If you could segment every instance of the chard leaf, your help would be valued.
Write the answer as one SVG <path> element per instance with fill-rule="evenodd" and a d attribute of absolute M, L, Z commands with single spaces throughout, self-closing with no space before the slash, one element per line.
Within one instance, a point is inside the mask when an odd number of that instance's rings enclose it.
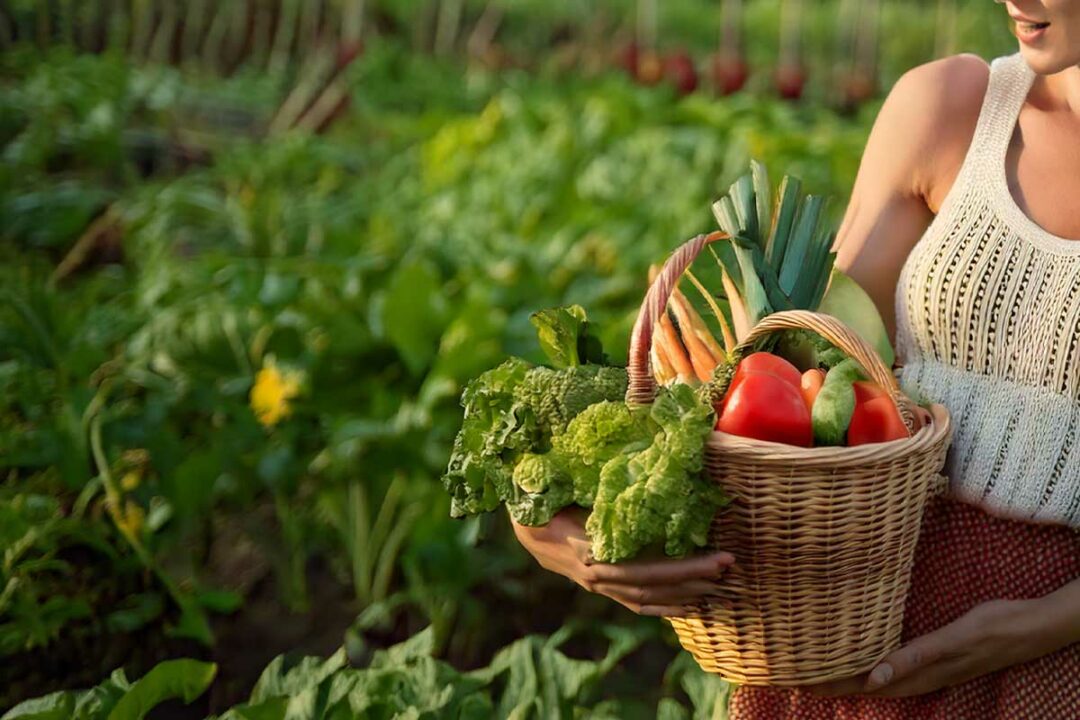
<path fill-rule="evenodd" d="M 886 328 L 874 302 L 857 282 L 839 270 L 834 268 L 828 288 L 819 306 L 818 311 L 835 317 L 845 323 L 875 348 L 888 368 L 895 363 L 895 355 Z"/>

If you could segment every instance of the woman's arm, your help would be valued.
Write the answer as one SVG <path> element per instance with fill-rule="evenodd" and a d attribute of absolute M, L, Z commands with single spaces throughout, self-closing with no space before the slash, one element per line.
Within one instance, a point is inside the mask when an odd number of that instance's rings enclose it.
<path fill-rule="evenodd" d="M 863 693 L 880 696 L 899 697 L 918 695 L 955 685 L 1010 666 L 1034 660 L 1080 641 L 1080 579 L 1076 579 L 1052 594 L 1032 600 L 992 601 L 977 606 L 957 620 L 931 633 L 917 638 L 889 655 L 867 675 L 814 687 L 816 693 L 829 696 Z"/>
<path fill-rule="evenodd" d="M 977 56 L 960 55 L 924 65 L 907 72 L 893 87 L 876 120 L 862 158 L 850 202 L 838 234 L 836 265 L 859 283 L 874 300 L 892 336 L 895 331 L 894 294 L 903 263 L 928 226 L 958 174 L 975 129 L 989 74 L 987 64 Z"/>

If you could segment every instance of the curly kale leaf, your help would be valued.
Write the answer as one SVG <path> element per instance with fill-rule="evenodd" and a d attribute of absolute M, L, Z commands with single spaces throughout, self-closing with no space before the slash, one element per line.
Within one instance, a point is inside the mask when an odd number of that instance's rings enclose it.
<path fill-rule="evenodd" d="M 464 409 L 463 424 L 456 438 L 443 485 L 451 496 L 451 516 L 456 517 L 493 510 L 510 492 L 513 465 L 507 465 L 506 459 L 529 449 L 531 430 L 529 420 L 513 410 L 516 403 L 515 390 L 524 380 L 531 366 L 524 361 L 513 358 L 469 382 L 462 395 L 461 403 Z"/>
<path fill-rule="evenodd" d="M 573 418 L 594 403 L 623 398 L 626 392 L 627 378 L 625 369 L 588 365 L 559 370 L 532 366 L 521 359 L 511 359 L 471 381 L 463 393 L 464 418 L 442 483 L 451 496 L 451 516 L 456 517 L 494 510 L 499 504 L 520 496 L 513 482 L 515 467 L 525 453 L 544 453 L 551 448 L 553 436 L 563 432 Z M 539 504 L 547 507 L 562 495 L 552 494 Z M 530 511 L 533 518 L 544 514 L 539 511 Z M 572 493 L 563 505 L 574 501 Z"/>
<path fill-rule="evenodd" d="M 652 443 L 644 449 L 620 453 L 602 467 L 592 512 L 586 524 L 594 556 L 601 561 L 614 562 L 635 556 L 646 546 L 662 542 L 666 553 L 673 556 L 682 555 L 706 543 L 709 525 L 716 511 L 726 501 L 719 489 L 702 476 L 705 439 L 713 428 L 714 418 L 712 407 L 687 386 L 677 384 L 660 392 L 650 411 L 650 418 L 655 430 Z"/>
<path fill-rule="evenodd" d="M 803 371 L 813 368 L 819 368 L 830 369 L 847 358 L 847 354 L 817 333 L 806 329 L 789 329 L 776 333 L 777 350 L 778 354 L 792 362 L 799 370 Z"/>
<path fill-rule="evenodd" d="M 506 503 L 511 514 L 518 523 L 529 526 L 545 525 L 561 509 L 573 503 L 573 482 L 557 453 L 551 452 L 543 454 L 524 454 L 514 469 L 513 476 L 514 488 Z"/>
<path fill-rule="evenodd" d="M 604 464 L 621 453 L 646 448 L 651 442 L 656 431 L 649 421 L 647 407 L 631 408 L 622 402 L 606 401 L 591 406 L 575 417 L 568 425 L 564 433 L 554 437 L 553 446 L 564 459 L 574 483 L 574 502 L 585 507 L 592 507 L 600 478 L 600 471 Z"/>
<path fill-rule="evenodd" d="M 625 395 L 627 387 L 627 375 L 625 369 L 593 365 L 584 365 L 561 370 L 539 367 L 531 369 L 515 391 L 516 409 L 521 415 L 533 417 L 538 434 L 548 438 L 562 433 L 573 418 L 591 405 L 605 401 L 621 400 Z"/>

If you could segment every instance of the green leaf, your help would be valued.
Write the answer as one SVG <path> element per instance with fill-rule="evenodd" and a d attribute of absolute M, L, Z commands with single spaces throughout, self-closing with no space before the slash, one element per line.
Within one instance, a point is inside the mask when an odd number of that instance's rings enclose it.
<path fill-rule="evenodd" d="M 120 606 L 113 609 L 104 619 L 109 632 L 122 633 L 131 632 L 146 625 L 160 616 L 164 609 L 164 603 L 161 596 L 155 593 L 132 594 L 120 602 Z"/>
<path fill-rule="evenodd" d="M 132 685 L 129 690 L 116 704 L 108 716 L 107 720 L 142 720 L 149 711 L 166 700 L 177 698 L 188 704 L 205 692 L 215 677 L 218 668 L 215 664 L 186 659 L 161 662 Z"/>
<path fill-rule="evenodd" d="M 73 716 L 75 704 L 75 693 L 68 691 L 60 691 L 38 698 L 30 699 L 18 704 L 2 716 L 2 720 L 70 720 Z"/>
<path fill-rule="evenodd" d="M 782 267 L 779 273 L 780 287 L 792 298 L 802 294 L 797 292 L 800 282 L 805 283 L 811 280 L 816 288 L 817 278 L 808 278 L 806 272 L 806 261 L 812 250 L 817 231 L 817 225 L 824 203 L 824 197 L 810 195 L 802 201 L 797 223 L 783 257 Z"/>
<path fill-rule="evenodd" d="M 597 340 L 589 336 L 587 314 L 579 304 L 537 311 L 530 316 L 530 321 L 537 331 L 540 346 L 554 368 L 563 369 L 589 363 L 604 364 L 603 352 Z"/>
<path fill-rule="evenodd" d="M 214 634 L 204 611 L 195 598 L 188 595 L 181 595 L 175 599 L 180 603 L 181 615 L 176 625 L 168 630 L 169 636 L 193 639 L 207 646 L 213 645 L 214 639 Z"/>
<path fill-rule="evenodd" d="M 216 613 L 227 614 L 235 612 L 243 606 L 244 598 L 240 593 L 234 591 L 219 589 L 206 589 L 199 592 L 196 597 L 198 603 L 203 607 Z"/>
<path fill-rule="evenodd" d="M 751 160 L 751 167 L 757 210 L 759 244 L 764 249 L 769 237 L 769 233 L 772 222 L 772 212 L 771 187 L 767 170 L 765 166 L 756 160 Z"/>
<path fill-rule="evenodd" d="M 429 262 L 422 260 L 409 260 L 400 265 L 389 282 L 382 304 L 381 323 L 386 336 L 397 350 L 408 369 L 415 374 L 421 374 L 434 358 L 445 326 L 446 304 L 442 291 L 442 282 L 437 271 Z"/>
<path fill-rule="evenodd" d="M 692 710 L 692 720 L 725 720 L 728 716 L 727 706 L 734 686 L 715 675 L 703 671 L 690 654 L 684 652 L 679 654 L 667 669 L 664 679 L 664 686 L 672 691 L 676 686 L 685 692 L 690 699 Z"/>
<path fill-rule="evenodd" d="M 276 698 L 257 704 L 235 706 L 222 715 L 218 720 L 285 720 L 288 702 L 283 698 Z"/>
<path fill-rule="evenodd" d="M 277 656 L 264 670 L 251 693 L 250 702 L 254 704 L 277 697 L 292 697 L 309 688 L 314 688 L 346 665 L 347 660 L 343 649 L 339 649 L 334 655 L 327 659 L 306 656 L 293 666 L 285 667 L 285 656 Z"/>
<path fill-rule="evenodd" d="M 799 206 L 799 199 L 801 188 L 801 181 L 797 178 L 785 176 L 781 182 L 778 195 L 779 199 L 773 225 L 766 246 L 767 259 L 772 267 L 779 268 L 783 260 Z"/>
<path fill-rule="evenodd" d="M 874 347 L 882 358 L 887 367 L 891 368 L 895 361 L 895 355 L 884 323 L 875 303 L 857 282 L 838 269 L 833 269 L 830 283 L 818 308 L 819 312 L 830 315 L 842 321 Z"/>

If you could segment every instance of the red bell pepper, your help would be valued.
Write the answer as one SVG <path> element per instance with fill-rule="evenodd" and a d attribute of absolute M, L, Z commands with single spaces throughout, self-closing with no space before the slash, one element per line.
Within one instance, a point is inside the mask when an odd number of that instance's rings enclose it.
<path fill-rule="evenodd" d="M 856 404 L 847 432 L 847 445 L 852 446 L 889 441 L 911 436 L 902 419 L 894 401 L 886 392 L 874 383 L 855 382 Z"/>
<path fill-rule="evenodd" d="M 772 373 L 760 372 L 744 372 L 738 384 L 734 385 L 725 398 L 716 428 L 730 434 L 810 448 L 813 441 L 813 435 L 810 412 L 803 399 L 799 385 Z"/>
<path fill-rule="evenodd" d="M 773 375 L 791 384 L 796 388 L 800 388 L 801 376 L 797 368 L 785 359 L 768 352 L 756 352 L 744 358 L 739 363 L 720 407 L 721 413 L 728 400 L 748 374 L 755 373 Z"/>

